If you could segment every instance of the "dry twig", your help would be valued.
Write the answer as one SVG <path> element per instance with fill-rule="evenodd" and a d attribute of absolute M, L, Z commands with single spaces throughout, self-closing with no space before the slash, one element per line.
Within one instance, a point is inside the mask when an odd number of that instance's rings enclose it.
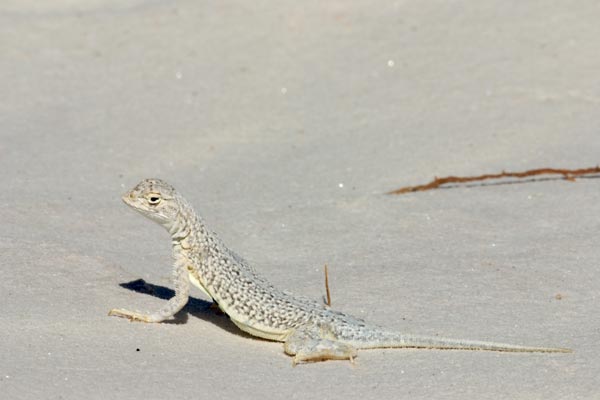
<path fill-rule="evenodd" d="M 324 266 L 325 281 L 326 297 L 326 304 L 329 306 L 331 306 L 331 299 L 328 281 L 328 267 L 326 263 Z"/>
<path fill-rule="evenodd" d="M 574 181 L 576 177 L 584 175 L 596 174 L 600 173 L 600 166 L 580 169 L 565 169 L 545 168 L 528 170 L 523 172 L 507 172 L 503 171 L 498 174 L 488 174 L 477 176 L 464 177 L 450 176 L 440 178 L 435 177 L 433 181 L 423 185 L 403 187 L 389 192 L 386 194 L 402 194 L 411 192 L 431 190 L 436 189 L 443 185 L 451 183 L 462 183 L 487 180 L 491 179 L 510 178 L 524 178 L 541 175 L 562 175 L 565 180 Z"/>

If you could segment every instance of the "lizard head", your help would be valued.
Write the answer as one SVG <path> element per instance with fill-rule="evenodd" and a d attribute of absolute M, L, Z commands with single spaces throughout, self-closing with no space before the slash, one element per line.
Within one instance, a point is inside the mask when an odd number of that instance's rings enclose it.
<path fill-rule="evenodd" d="M 178 200 L 179 196 L 173 187 L 164 181 L 157 179 L 145 179 L 139 183 L 132 189 L 123 195 L 122 199 L 126 204 L 150 219 L 168 228 L 174 223 L 181 208 L 181 204 Z"/>

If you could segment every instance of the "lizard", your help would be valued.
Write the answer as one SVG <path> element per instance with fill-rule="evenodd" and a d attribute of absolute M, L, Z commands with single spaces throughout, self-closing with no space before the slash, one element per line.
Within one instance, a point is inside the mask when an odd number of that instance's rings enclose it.
<path fill-rule="evenodd" d="M 284 343 L 284 352 L 293 357 L 293 364 L 329 360 L 349 360 L 353 363 L 358 349 L 401 348 L 455 349 L 515 352 L 572 352 L 567 348 L 533 347 L 509 344 L 418 335 L 395 332 L 366 322 L 343 312 L 333 310 L 325 304 L 278 289 L 263 277 L 241 257 L 227 247 L 215 233 L 209 230 L 190 204 L 171 185 L 160 179 L 144 179 L 121 198 L 126 204 L 143 215 L 163 226 L 170 234 L 172 243 L 174 296 L 157 311 L 145 314 L 124 309 L 111 309 L 109 315 L 150 323 L 157 323 L 170 319 L 185 306 L 189 298 L 190 282 L 212 299 L 237 327 L 253 336 Z"/>

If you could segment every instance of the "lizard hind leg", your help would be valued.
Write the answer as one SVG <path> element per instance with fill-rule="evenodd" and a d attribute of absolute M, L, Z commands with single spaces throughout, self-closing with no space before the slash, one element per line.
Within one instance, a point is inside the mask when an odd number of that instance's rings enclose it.
<path fill-rule="evenodd" d="M 348 360 L 353 363 L 357 353 L 356 349 L 350 345 L 341 342 L 335 339 L 329 328 L 325 325 L 319 325 L 319 326 L 301 327 L 295 330 L 286 340 L 284 344 L 284 351 L 289 355 L 294 357 L 292 362 L 294 366 L 300 363 L 314 362 L 330 360 Z"/>

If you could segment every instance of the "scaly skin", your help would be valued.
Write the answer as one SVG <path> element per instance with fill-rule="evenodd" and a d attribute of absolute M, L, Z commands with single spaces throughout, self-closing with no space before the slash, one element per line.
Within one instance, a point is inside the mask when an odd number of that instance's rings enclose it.
<path fill-rule="evenodd" d="M 285 342 L 284 351 L 294 357 L 294 363 L 335 359 L 353 359 L 356 355 L 356 349 L 367 349 L 395 347 L 508 351 L 513 352 L 571 352 L 563 348 L 530 347 L 498 343 L 441 338 L 397 333 L 364 322 L 347 314 L 332 310 L 327 306 L 315 301 L 290 294 L 274 287 L 241 258 L 223 244 L 216 234 L 208 230 L 189 204 L 172 186 L 158 179 L 145 179 L 122 197 L 125 203 L 145 216 L 163 226 L 171 235 L 174 261 L 173 274 L 176 295 L 159 310 L 150 314 L 143 314 L 121 309 L 110 310 L 109 315 L 127 318 L 133 321 L 160 322 L 170 318 L 184 307 L 188 300 L 190 281 L 212 298 L 240 329 L 255 336 L 271 340 Z"/>

